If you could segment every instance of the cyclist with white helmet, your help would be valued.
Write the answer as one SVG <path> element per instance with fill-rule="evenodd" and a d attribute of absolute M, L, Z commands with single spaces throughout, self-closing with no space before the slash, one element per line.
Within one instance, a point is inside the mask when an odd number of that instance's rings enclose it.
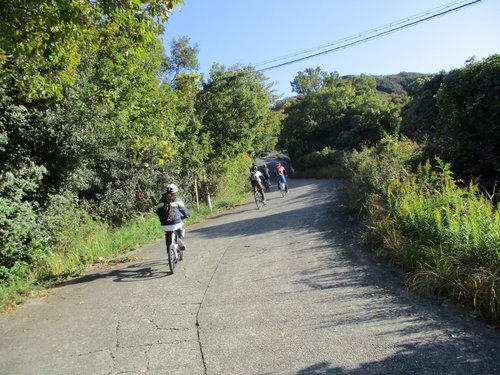
<path fill-rule="evenodd" d="M 256 190 L 258 190 L 262 196 L 263 202 L 266 206 L 267 202 L 265 198 L 264 191 L 262 184 L 265 180 L 265 178 L 263 174 L 259 171 L 257 166 L 255 165 L 251 168 L 251 172 L 249 178 L 250 181 L 254 192 L 254 194 Z"/>
<path fill-rule="evenodd" d="M 179 189 L 175 184 L 168 184 L 156 208 L 156 211 L 160 220 L 161 226 L 164 231 L 167 232 L 177 231 L 179 241 L 179 245 L 182 250 L 185 250 L 184 237 L 184 230 L 183 228 L 184 224 L 182 220 L 190 216 L 189 212 L 181 199 L 176 196 Z M 168 242 L 166 246 L 170 245 Z M 167 238 L 171 238 L 168 235 Z"/>

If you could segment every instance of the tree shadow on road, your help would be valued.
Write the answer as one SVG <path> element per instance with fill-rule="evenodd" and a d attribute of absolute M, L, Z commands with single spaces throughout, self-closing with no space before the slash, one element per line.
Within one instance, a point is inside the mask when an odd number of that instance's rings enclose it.
<path fill-rule="evenodd" d="M 450 348 L 447 355 L 443 356 L 443 344 L 407 344 L 399 346 L 395 354 L 376 361 L 367 362 L 354 369 L 349 369 L 336 366 L 329 362 L 324 361 L 304 368 L 297 372 L 296 375 L 360 375 L 383 374 L 466 374 L 474 375 L 491 374 L 498 374 L 500 370 L 500 366 L 498 362 L 476 361 L 468 356 L 464 356 Z"/>
<path fill-rule="evenodd" d="M 434 298 L 423 297 L 404 288 L 404 273 L 390 264 L 387 259 L 377 257 L 373 250 L 363 243 L 363 225 L 343 205 L 343 199 L 336 183 L 306 181 L 294 181 L 297 188 L 292 190 L 292 194 L 284 200 L 280 197 L 270 200 L 269 208 L 261 212 L 248 210 L 243 212 L 248 218 L 241 220 L 242 212 L 237 210 L 227 215 L 221 224 L 195 228 L 192 232 L 203 238 L 241 238 L 241 248 L 246 248 L 245 238 L 257 234 L 268 235 L 271 242 L 274 233 L 279 232 L 285 236 L 279 246 L 289 249 L 291 256 L 304 259 L 303 268 L 296 276 L 295 282 L 304 287 L 290 293 L 303 293 L 309 290 L 318 292 L 310 302 L 312 308 L 321 308 L 332 303 L 343 304 L 344 309 L 325 312 L 320 321 L 306 321 L 302 328 L 313 331 L 345 326 L 364 326 L 369 334 L 379 337 L 388 336 L 404 338 L 405 343 L 396 354 L 379 361 L 368 363 L 354 370 L 340 368 L 325 362 L 304 369 L 297 374 L 352 374 L 419 373 L 425 364 L 428 373 L 494 373 L 500 361 L 500 342 L 498 332 L 491 331 L 481 322 L 471 318 L 467 310 L 454 306 L 442 307 L 441 302 Z M 274 301 L 290 300 L 289 291 L 274 293 Z M 306 207 L 297 209 L 287 207 L 288 202 L 292 203 L 296 200 L 307 201 Z M 318 194 L 307 194 L 311 189 L 300 189 L 306 186 L 312 186 Z M 450 360 L 460 364 L 455 367 L 443 361 Z M 358 315 L 348 308 L 356 304 Z M 235 221 L 230 221 L 232 214 L 239 215 Z M 277 278 L 286 276 L 286 269 L 282 275 L 272 275 Z"/>
<path fill-rule="evenodd" d="M 319 214 L 328 213 L 332 203 L 325 198 L 325 194 L 310 195 L 302 192 L 299 188 L 313 185 L 313 189 L 319 189 L 319 185 L 315 186 L 310 182 L 299 181 L 294 181 L 293 192 L 284 199 L 276 194 L 267 196 L 268 206 L 258 211 L 251 199 L 247 204 L 207 219 L 203 225 L 188 229 L 188 232 L 207 238 L 226 238 L 251 236 L 257 233 L 263 234 L 278 231 L 284 232 L 316 231 L 321 230 L 316 223 Z M 294 209 L 291 203 L 307 200 L 308 208 L 301 210 Z M 229 222 L 212 226 L 212 221 L 222 219 Z M 241 214 L 250 216 L 241 220 Z M 231 221 L 234 215 L 235 220 Z"/>
<path fill-rule="evenodd" d="M 378 257 L 362 240 L 362 225 L 349 219 L 349 213 L 337 203 L 342 201 L 337 198 L 329 209 L 336 215 L 325 215 L 328 232 L 321 232 L 323 244 L 309 250 L 315 253 L 317 261 L 312 265 L 306 265 L 297 282 L 310 288 L 325 292 L 317 304 L 326 302 L 345 305 L 344 311 L 329 314 L 320 322 L 311 322 L 309 326 L 311 330 L 329 329 L 341 326 L 366 327 L 366 332 L 377 337 L 387 336 L 404 338 L 405 344 L 400 346 L 397 353 L 380 361 L 367 363 L 354 370 L 344 369 L 329 365 L 316 372 L 316 368 L 309 368 L 297 374 L 368 374 L 405 373 L 475 374 L 500 373 L 500 333 L 491 329 L 477 319 L 466 309 L 452 304 L 448 305 L 436 297 L 409 291 L 403 286 L 405 278 L 404 272 L 392 265 L 387 258 Z M 361 306 L 362 314 L 353 314 L 348 308 L 353 305 Z M 295 250 L 295 255 L 299 256 L 300 252 Z"/>

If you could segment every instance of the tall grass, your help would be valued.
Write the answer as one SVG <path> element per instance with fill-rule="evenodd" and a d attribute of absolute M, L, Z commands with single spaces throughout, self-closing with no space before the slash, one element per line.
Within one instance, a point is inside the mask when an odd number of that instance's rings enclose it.
<path fill-rule="evenodd" d="M 22 302 L 35 293 L 66 279 L 80 275 L 93 265 L 97 263 L 105 263 L 111 261 L 128 261 L 127 253 L 145 244 L 163 237 L 163 231 L 155 214 L 151 214 L 137 217 L 120 227 L 112 227 L 104 223 L 93 220 L 89 215 L 80 211 L 78 219 L 70 220 L 71 224 L 54 233 L 56 246 L 34 267 L 29 268 L 27 264 L 20 263 L 18 267 L 23 268 L 11 273 L 10 277 L 0 283 L 0 309 L 8 308 Z M 191 217 L 185 221 L 187 225 L 196 223 L 220 210 L 232 207 L 248 197 L 248 188 L 246 193 L 240 192 L 232 194 L 226 193 L 222 201 L 213 201 L 213 210 L 209 209 L 205 204 L 201 204 L 199 208 L 189 207 Z"/>
<path fill-rule="evenodd" d="M 0 285 L 0 306 L 4 307 L 21 302 L 28 296 L 38 290 L 49 286 L 57 282 L 79 274 L 96 262 L 105 262 L 160 237 L 162 233 L 156 216 L 150 215 L 142 217 L 138 217 L 121 227 L 113 228 L 103 223 L 95 221 L 88 217 L 77 226 L 68 227 L 64 232 L 58 233 L 58 245 L 53 250 L 51 254 L 47 254 L 36 266 L 24 273 L 19 272 L 16 276 L 11 277 Z"/>
<path fill-rule="evenodd" d="M 152 215 L 137 217 L 123 226 L 116 228 L 112 228 L 105 224 L 89 220 L 86 225 L 76 228 L 66 235 L 72 239 L 67 241 L 65 249 L 59 249 L 53 256 L 45 258 L 38 270 L 39 276 L 46 279 L 52 279 L 60 277 L 72 276 L 80 273 L 89 265 L 97 261 L 103 261 L 115 258 L 146 243 L 158 238 L 162 233 L 157 217 Z"/>
<path fill-rule="evenodd" d="M 500 212 L 480 192 L 477 186 L 471 183 L 467 188 L 458 187 L 446 171 L 436 172 L 432 171 L 429 163 L 419 168 L 418 172 L 408 180 L 393 182 L 387 187 L 387 201 L 390 208 L 390 212 L 394 219 L 410 232 L 413 238 L 426 246 L 439 246 L 447 256 L 452 256 L 460 262 L 473 266 L 495 266 L 500 260 Z"/>
<path fill-rule="evenodd" d="M 361 204 L 365 207 L 367 213 L 371 239 L 380 246 L 381 251 L 389 255 L 408 272 L 407 285 L 412 288 L 424 289 L 472 308 L 492 323 L 500 323 L 500 212 L 498 207 L 494 207 L 480 192 L 478 187 L 472 183 L 464 187 L 457 184 L 448 165 L 436 158 L 434 167 L 428 162 L 412 170 L 412 159 L 407 152 L 411 147 L 407 141 L 385 140 L 376 147 L 351 154 L 345 166 L 350 170 L 351 178 Z"/>
<path fill-rule="evenodd" d="M 477 186 L 471 183 L 468 187 L 463 188 L 456 185 L 447 169 L 436 172 L 432 170 L 429 163 L 420 167 L 415 175 L 404 181 L 392 182 L 387 188 L 387 201 L 392 219 L 412 241 L 410 248 L 420 248 L 417 264 L 406 258 L 406 264 L 413 264 L 413 271 L 407 283 L 414 288 L 425 288 L 443 296 L 449 297 L 479 311 L 486 318 L 495 323 L 499 323 L 500 289 L 500 212 L 480 192 Z M 405 249 L 405 257 L 408 258 L 409 252 Z"/>

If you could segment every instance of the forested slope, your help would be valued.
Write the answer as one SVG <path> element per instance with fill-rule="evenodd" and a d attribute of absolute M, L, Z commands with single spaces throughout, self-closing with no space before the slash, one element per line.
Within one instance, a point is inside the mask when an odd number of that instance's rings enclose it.
<path fill-rule="evenodd" d="M 117 2 L 110 0 L 83 2 L 35 1 L 26 9 L 24 0 L 3 1 L 0 14 L 0 302 L 6 302 L 10 295 L 40 282 L 78 272 L 87 265 L 157 237 L 159 233 L 150 227 L 135 231 L 140 238 L 129 239 L 125 231 L 108 246 L 103 243 L 111 239 L 120 226 L 149 226 L 148 215 L 167 183 L 174 182 L 180 186 L 183 198 L 192 206 L 197 196 L 202 205 L 209 193 L 214 205 L 228 204 L 247 192 L 247 182 L 239 177 L 248 170 L 254 150 L 274 149 L 279 132 L 279 113 L 270 110 L 275 99 L 266 82 L 267 78 L 250 67 L 227 67 L 214 65 L 207 78 L 196 71 L 198 47 L 185 37 L 172 41 L 170 51 L 163 51 L 164 24 L 172 10 L 179 2 L 162 0 Z"/>

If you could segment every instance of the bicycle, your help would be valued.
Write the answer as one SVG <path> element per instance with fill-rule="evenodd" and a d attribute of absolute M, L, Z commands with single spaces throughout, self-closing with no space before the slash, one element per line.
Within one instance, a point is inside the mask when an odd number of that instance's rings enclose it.
<path fill-rule="evenodd" d="M 256 190 L 255 188 L 254 193 L 254 197 L 257 208 L 258 209 L 259 209 L 265 205 L 264 200 L 262 195 L 257 188 Z"/>
<path fill-rule="evenodd" d="M 269 178 L 268 177 L 265 181 L 265 190 L 266 192 L 270 192 L 271 188 L 271 183 Z"/>
<path fill-rule="evenodd" d="M 178 235 L 177 231 L 171 231 L 165 232 L 165 236 L 167 253 L 168 261 L 170 270 L 172 274 L 174 274 L 177 263 L 183 259 L 183 252 L 182 248 L 178 245 Z"/>
<path fill-rule="evenodd" d="M 287 194 L 286 186 L 284 182 L 283 181 L 279 181 L 278 186 L 282 196 L 284 198 Z"/>

